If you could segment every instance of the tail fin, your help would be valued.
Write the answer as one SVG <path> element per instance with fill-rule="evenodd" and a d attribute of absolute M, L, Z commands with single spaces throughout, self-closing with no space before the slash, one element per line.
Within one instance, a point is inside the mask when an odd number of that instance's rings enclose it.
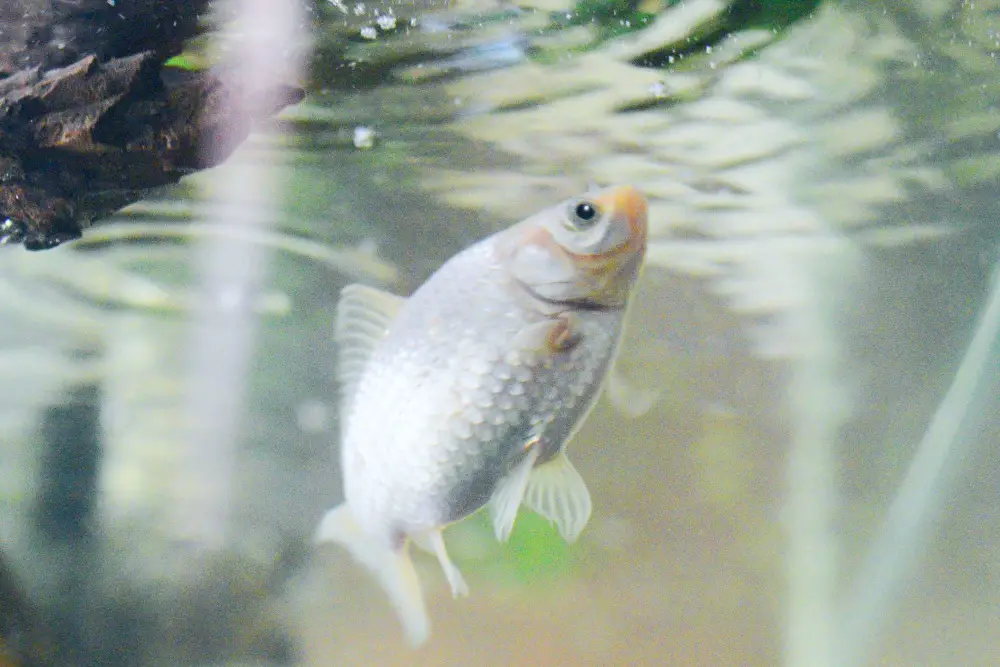
<path fill-rule="evenodd" d="M 420 582 L 409 555 L 407 542 L 398 550 L 394 550 L 368 536 L 358 525 L 346 504 L 342 504 L 326 513 L 317 530 L 315 538 L 317 542 L 335 542 L 345 547 L 356 561 L 363 565 L 376 577 L 387 594 L 401 621 L 409 643 L 416 647 L 427 641 L 430 631 L 430 623 L 423 598 Z"/>

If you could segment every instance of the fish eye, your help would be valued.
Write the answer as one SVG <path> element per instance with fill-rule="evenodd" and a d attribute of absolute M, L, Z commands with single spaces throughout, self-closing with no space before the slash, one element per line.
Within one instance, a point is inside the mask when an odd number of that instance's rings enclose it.
<path fill-rule="evenodd" d="M 570 224 L 573 229 L 578 230 L 583 230 L 588 229 L 599 221 L 601 214 L 600 208 L 595 204 L 587 200 L 577 202 L 572 207 L 570 213 Z"/>

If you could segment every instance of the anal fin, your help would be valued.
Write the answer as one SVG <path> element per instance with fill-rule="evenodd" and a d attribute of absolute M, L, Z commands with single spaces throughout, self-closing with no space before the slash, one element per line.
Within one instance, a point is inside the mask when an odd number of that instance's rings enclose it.
<path fill-rule="evenodd" d="M 469 589 L 460 571 L 451 561 L 448 555 L 441 530 L 434 530 L 427 532 L 413 535 L 412 539 L 421 549 L 436 556 L 450 586 L 453 597 L 463 597 L 469 595 Z"/>

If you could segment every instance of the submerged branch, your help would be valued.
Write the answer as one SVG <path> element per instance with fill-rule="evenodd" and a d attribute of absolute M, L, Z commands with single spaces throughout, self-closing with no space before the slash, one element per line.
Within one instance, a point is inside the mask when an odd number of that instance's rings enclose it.
<path fill-rule="evenodd" d="M 266 90 L 223 72 L 190 72 L 163 66 L 198 29 L 195 11 L 204 11 L 208 0 L 147 0 L 129 3 L 137 20 L 123 23 L 124 14 L 104 12 L 108 3 L 18 0 L 0 11 L 0 90 L 0 243 L 22 243 L 30 250 L 46 249 L 78 237 L 89 223 L 141 198 L 149 189 L 176 182 L 184 175 L 222 162 L 247 137 L 253 124 L 300 100 L 303 92 L 297 87 L 273 84 Z M 237 101 L 248 95 L 256 100 L 251 106 Z"/>

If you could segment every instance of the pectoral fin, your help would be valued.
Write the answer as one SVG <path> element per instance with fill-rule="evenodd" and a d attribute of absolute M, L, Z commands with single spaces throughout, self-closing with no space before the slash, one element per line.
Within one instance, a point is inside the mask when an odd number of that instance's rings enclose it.
<path fill-rule="evenodd" d="M 622 372 L 616 366 L 609 373 L 604 386 L 608 399 L 613 406 L 624 414 L 632 418 L 637 418 L 646 415 L 660 397 L 660 393 L 654 389 L 643 389 L 636 386 L 625 377 Z"/>
<path fill-rule="evenodd" d="M 528 325 L 516 334 L 510 344 L 511 348 L 526 354 L 549 355 L 559 352 L 566 352 L 581 341 L 579 319 L 574 313 L 563 313 L 554 317 Z"/>
<path fill-rule="evenodd" d="M 557 457 L 533 469 L 528 481 L 524 497 L 525 505 L 548 520 L 555 522 L 562 537 L 568 542 L 574 542 L 588 522 L 592 507 L 590 496 L 585 483 L 562 451 Z"/>

